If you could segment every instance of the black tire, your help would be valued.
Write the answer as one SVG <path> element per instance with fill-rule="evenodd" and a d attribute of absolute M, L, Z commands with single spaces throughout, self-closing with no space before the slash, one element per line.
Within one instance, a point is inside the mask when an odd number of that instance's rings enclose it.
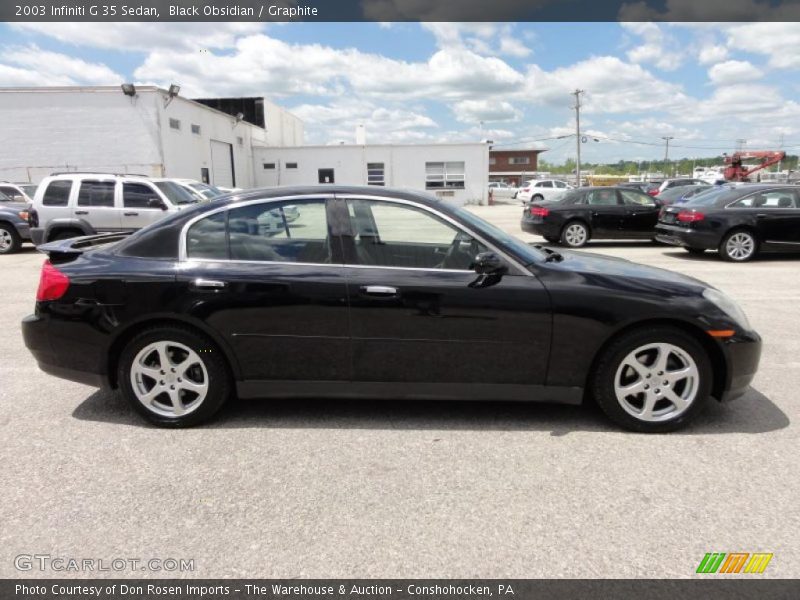
<path fill-rule="evenodd" d="M 682 428 L 700 414 L 709 401 L 712 385 L 713 374 L 710 360 L 706 351 L 697 339 L 683 330 L 667 326 L 658 326 L 632 330 L 618 337 L 607 346 L 599 357 L 589 381 L 589 391 L 600 407 L 613 422 L 626 429 L 642 433 L 664 433 Z M 698 377 L 696 395 L 686 409 L 670 418 L 668 414 L 663 415 L 663 420 L 646 420 L 636 417 L 625 409 L 615 393 L 615 378 L 623 360 L 633 351 L 647 345 L 656 343 L 664 343 L 676 346 L 693 359 L 697 368 Z M 668 399 L 658 399 L 654 407 L 662 406 L 666 410 L 664 403 L 671 404 Z M 641 378 L 642 383 L 648 383 L 651 379 Z M 653 387 L 649 393 L 661 392 Z M 642 406 L 645 392 L 641 392 Z M 653 371 L 652 377 L 657 377 Z"/>
<path fill-rule="evenodd" d="M 0 223 L 0 254 L 11 254 L 19 251 L 23 241 L 13 225 L 5 223 Z"/>
<path fill-rule="evenodd" d="M 591 235 L 589 227 L 583 221 L 573 220 L 566 223 L 562 229 L 560 237 L 560 242 L 565 246 L 572 248 L 579 248 L 585 246 L 588 242 Z M 582 239 L 577 241 L 570 235 L 571 229 L 577 226 L 581 227 L 584 231 L 584 235 Z"/>
<path fill-rule="evenodd" d="M 62 230 L 58 230 L 53 234 L 49 236 L 48 241 L 59 241 L 73 238 L 83 236 L 84 234 L 82 231 L 74 229 L 64 229 Z"/>
<path fill-rule="evenodd" d="M 543 196 L 540 194 L 536 194 L 532 196 L 530 200 L 532 202 L 536 202 L 544 200 Z"/>
<path fill-rule="evenodd" d="M 178 326 L 165 326 L 145 329 L 130 340 L 122 351 L 118 365 L 117 380 L 122 394 L 135 410 L 151 423 L 163 427 L 177 428 L 194 426 L 209 419 L 217 412 L 233 393 L 233 385 L 227 361 L 217 347 L 205 336 L 190 328 Z M 139 353 L 157 342 L 177 343 L 190 349 L 197 355 L 205 368 L 208 388 L 205 397 L 191 411 L 181 415 L 163 414 L 164 407 L 170 399 L 167 388 L 156 396 L 159 400 L 154 409 L 147 407 L 139 399 L 134 390 L 131 375 L 133 363 Z M 152 391 L 161 383 L 153 379 L 146 379 L 143 385 L 148 386 L 152 383 Z M 176 383 L 174 379 L 179 373 L 172 375 L 173 381 L 168 380 L 165 373 L 164 384 Z M 185 395 L 182 397 L 190 400 L 185 406 L 191 406 L 191 398 Z M 205 377 L 201 372 L 203 376 L 196 379 L 202 382 Z"/>
<path fill-rule="evenodd" d="M 702 248 L 688 247 L 683 248 L 690 254 L 695 255 L 702 255 L 705 253 L 706 249 Z"/>
<path fill-rule="evenodd" d="M 731 262 L 746 262 L 751 260 L 758 254 L 759 248 L 759 243 L 758 239 L 754 233 L 747 229 L 734 229 L 726 234 L 723 238 L 718 249 L 719 254 L 722 259 Z M 752 249 L 749 254 L 742 255 L 738 253 L 733 249 L 728 246 L 732 239 L 747 239 L 751 245 Z"/>

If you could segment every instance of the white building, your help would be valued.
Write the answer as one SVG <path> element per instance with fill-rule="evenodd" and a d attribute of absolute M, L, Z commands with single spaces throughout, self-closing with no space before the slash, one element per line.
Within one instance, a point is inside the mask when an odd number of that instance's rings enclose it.
<path fill-rule="evenodd" d="M 262 145 L 302 144 L 303 126 L 298 118 L 264 99 L 239 99 L 249 104 L 248 116 L 257 121 L 259 109 L 264 127 L 227 113 L 152 86 L 138 86 L 127 96 L 119 86 L 103 87 L 66 87 L 0 88 L 0 180 L 29 181 L 35 182 L 54 171 L 102 171 L 197 179 L 227 187 L 254 187 L 253 148 Z"/>
<path fill-rule="evenodd" d="M 288 147 L 254 147 L 256 187 L 263 187 L 332 183 L 348 185 L 371 185 L 427 191 L 461 206 L 466 203 L 487 204 L 489 147 L 486 143 L 453 143 L 449 144 L 336 145 Z"/>

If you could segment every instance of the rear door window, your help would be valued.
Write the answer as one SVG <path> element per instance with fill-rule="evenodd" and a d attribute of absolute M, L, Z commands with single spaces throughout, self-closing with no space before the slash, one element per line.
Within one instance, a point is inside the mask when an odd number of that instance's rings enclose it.
<path fill-rule="evenodd" d="M 114 207 L 115 181 L 83 180 L 80 185 L 77 202 L 77 206 L 92 207 Z"/>
<path fill-rule="evenodd" d="M 72 185 L 72 180 L 53 180 L 48 185 L 44 192 L 42 202 L 43 206 L 67 206 Z"/>
<path fill-rule="evenodd" d="M 597 190 L 593 190 L 587 193 L 586 197 L 589 205 L 602 206 L 616 206 L 618 203 L 616 192 L 614 189 L 601 189 Z"/>

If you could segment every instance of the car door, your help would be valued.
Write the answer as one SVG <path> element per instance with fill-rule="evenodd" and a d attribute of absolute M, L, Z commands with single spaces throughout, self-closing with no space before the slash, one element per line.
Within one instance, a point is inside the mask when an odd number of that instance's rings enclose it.
<path fill-rule="evenodd" d="M 533 191 L 533 196 L 540 195 L 543 199 L 547 200 L 551 199 L 554 195 L 556 191 L 554 187 L 553 182 L 549 180 L 545 180 L 536 183 L 535 188 Z"/>
<path fill-rule="evenodd" d="M 624 209 L 614 188 L 595 188 L 586 192 L 584 201 L 588 207 L 591 228 L 594 236 L 610 235 L 616 236 L 619 232 L 624 214 Z"/>
<path fill-rule="evenodd" d="M 624 211 L 620 228 L 623 235 L 634 237 L 646 237 L 654 234 L 654 228 L 658 219 L 659 208 L 651 196 L 634 190 L 626 189 L 617 189 L 622 201 Z"/>
<path fill-rule="evenodd" d="M 798 202 L 798 191 L 794 188 L 782 188 L 758 193 L 754 195 L 751 210 L 755 212 L 756 224 L 760 235 L 760 239 L 768 243 L 787 245 L 793 245 L 800 244 L 800 202 Z"/>
<path fill-rule="evenodd" d="M 187 310 L 219 333 L 236 354 L 249 395 L 271 394 L 270 381 L 345 381 L 351 378 L 350 337 L 347 298 L 347 286 L 341 259 L 341 243 L 328 227 L 327 197 L 319 196 L 289 200 L 262 200 L 204 215 L 187 226 L 178 277 Z M 297 217 L 289 223 L 283 210 L 291 205 Z"/>
<path fill-rule="evenodd" d="M 158 221 L 166 216 L 166 204 L 157 190 L 150 183 L 125 181 L 120 183 L 121 207 L 121 225 L 123 229 L 139 229 Z"/>
<path fill-rule="evenodd" d="M 475 287 L 476 275 L 470 267 L 475 255 L 493 248 L 444 215 L 413 201 L 391 198 L 347 196 L 338 200 L 351 230 L 343 239 L 350 308 L 354 379 L 365 382 L 413 383 L 437 387 L 459 384 L 544 384 L 551 328 L 549 298 L 539 280 L 515 264 L 499 282 L 488 287 Z"/>
<path fill-rule="evenodd" d="M 116 231 L 120 229 L 120 218 L 119 211 L 116 205 L 115 194 L 116 181 L 112 178 L 105 179 L 99 178 L 95 179 L 89 179 L 75 180 L 78 187 L 77 197 L 73 205 L 73 217 L 89 223 L 93 229 L 99 232 Z"/>

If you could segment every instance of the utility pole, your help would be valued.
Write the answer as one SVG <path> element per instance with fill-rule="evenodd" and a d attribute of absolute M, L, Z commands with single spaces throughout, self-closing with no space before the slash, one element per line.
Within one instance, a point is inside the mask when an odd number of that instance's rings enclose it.
<path fill-rule="evenodd" d="M 662 139 L 666 141 L 665 150 L 664 167 L 666 172 L 669 157 L 669 144 L 670 140 L 674 139 L 674 136 L 662 136 Z M 665 173 L 666 176 L 669 173 Z"/>
<path fill-rule="evenodd" d="M 576 175 L 577 187 L 581 187 L 581 144 L 580 121 L 580 107 L 581 109 L 580 95 L 586 92 L 584 90 L 576 89 L 572 94 L 576 99 L 574 108 L 576 112 Z"/>
<path fill-rule="evenodd" d="M 741 138 L 736 140 L 737 144 L 736 152 L 741 152 L 746 144 L 747 144 L 747 140 Z"/>
<path fill-rule="evenodd" d="M 780 136 L 779 150 L 782 150 L 784 145 L 784 135 L 782 132 Z M 782 173 L 782 159 L 778 164 L 777 171 L 778 173 Z"/>

